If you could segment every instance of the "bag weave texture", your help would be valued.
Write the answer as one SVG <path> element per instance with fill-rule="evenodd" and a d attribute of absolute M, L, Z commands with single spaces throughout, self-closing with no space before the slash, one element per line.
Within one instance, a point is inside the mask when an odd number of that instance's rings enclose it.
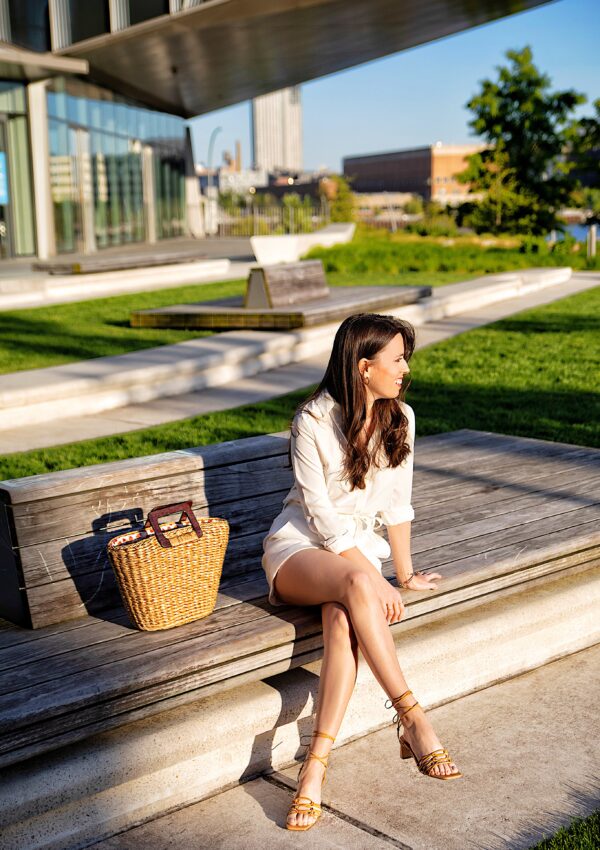
<path fill-rule="evenodd" d="M 132 621 L 139 629 L 150 631 L 172 628 L 207 616 L 214 610 L 229 536 L 229 525 L 226 520 L 214 517 L 197 517 L 202 533 L 199 538 L 187 519 L 160 525 L 160 529 L 171 545 L 168 549 L 161 546 L 152 528 L 147 523 L 144 531 L 135 531 L 113 538 L 108 544 L 108 553 L 126 609 Z"/>

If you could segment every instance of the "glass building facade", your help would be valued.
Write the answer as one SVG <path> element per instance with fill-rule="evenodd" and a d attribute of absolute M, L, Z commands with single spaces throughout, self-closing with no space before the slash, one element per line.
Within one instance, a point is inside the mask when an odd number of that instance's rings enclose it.
<path fill-rule="evenodd" d="M 57 253 L 88 251 L 142 241 L 179 236 L 186 232 L 185 213 L 185 121 L 178 117 L 153 111 L 130 102 L 110 91 L 74 78 L 57 78 L 49 82 L 47 95 L 51 192 Z"/>
<path fill-rule="evenodd" d="M 192 198 L 193 160 L 185 119 L 158 110 L 119 91 L 119 78 L 106 85 L 104 76 L 97 80 L 88 62 L 61 55 L 67 46 L 100 37 L 109 38 L 126 28 L 184 9 L 184 0 L 19 0 L 0 0 L 0 41 L 15 46 L 10 60 L 2 64 L 0 83 L 0 258 L 37 255 L 45 259 L 56 254 L 91 253 L 114 247 L 181 236 L 188 233 L 186 189 Z"/>
<path fill-rule="evenodd" d="M 35 251 L 35 229 L 31 166 L 30 139 L 27 111 L 26 87 L 21 81 L 0 81 L 0 258 L 5 258 L 15 255 L 32 255 Z"/>

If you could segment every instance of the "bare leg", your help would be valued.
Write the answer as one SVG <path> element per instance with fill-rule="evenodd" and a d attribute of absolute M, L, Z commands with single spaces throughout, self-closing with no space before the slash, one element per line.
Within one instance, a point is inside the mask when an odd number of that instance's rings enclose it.
<path fill-rule="evenodd" d="M 281 599 L 289 604 L 314 605 L 330 602 L 340 602 L 349 614 L 359 647 L 377 680 L 391 700 L 409 690 L 398 661 L 393 638 L 376 593 L 372 575 L 337 555 L 323 549 L 306 549 L 293 554 L 280 568 L 276 577 L 276 589 Z M 407 715 L 404 725 L 404 734 L 417 758 L 442 746 L 422 708 L 416 708 Z M 433 772 L 440 774 L 456 772 L 457 768 L 453 763 L 435 765 Z M 404 710 L 415 700 L 407 697 Z"/>
<path fill-rule="evenodd" d="M 358 644 L 346 609 L 339 603 L 332 602 L 322 605 L 324 653 L 321 669 L 314 729 L 336 737 L 342 722 L 356 679 L 358 660 Z M 324 767 L 316 758 L 305 761 L 300 775 L 297 792 L 297 796 L 306 796 L 320 804 Z M 309 748 L 318 755 L 323 757 L 329 753 L 333 742 L 326 738 L 312 737 Z M 291 825 L 306 825 L 315 819 L 306 812 L 298 813 L 292 812 L 287 819 Z"/>

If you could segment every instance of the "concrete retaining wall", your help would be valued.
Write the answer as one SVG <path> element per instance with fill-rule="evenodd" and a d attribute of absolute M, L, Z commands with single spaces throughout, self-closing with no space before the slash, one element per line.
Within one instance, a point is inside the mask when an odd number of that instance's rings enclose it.
<path fill-rule="evenodd" d="M 299 361 L 330 350 L 339 322 L 316 327 L 284 332 L 250 331 L 233 331 L 172 345 L 42 369 L 24 371 L 0 376 L 0 431 L 64 418 L 66 408 L 69 416 L 89 415 L 158 398 L 178 395 L 207 387 L 222 386 L 240 378 L 257 374 L 268 369 Z M 385 311 L 418 325 L 566 282 L 573 272 L 570 268 L 532 269 L 497 275 L 438 288 L 432 296 L 412 305 L 407 305 Z"/>
<path fill-rule="evenodd" d="M 223 277 L 229 274 L 232 262 L 228 259 L 203 260 L 137 269 L 131 269 L 76 275 L 42 275 L 0 279 L 0 310 L 18 309 L 62 303 L 136 292 L 142 292 L 180 286 Z"/>
<path fill-rule="evenodd" d="M 330 247 L 334 245 L 351 241 L 355 231 L 356 224 L 346 223 L 330 225 L 314 233 L 293 235 L 259 236 L 253 236 L 250 240 L 253 251 L 258 262 L 262 266 L 283 263 L 296 262 L 313 247 Z"/>
<path fill-rule="evenodd" d="M 3 771 L 0 793 L 0 828 L 3 850 L 72 850 L 174 809 L 207 797 L 267 770 L 285 768 L 302 752 L 298 750 L 299 734 L 311 731 L 321 661 L 314 661 L 302 667 L 207 698 L 101 735 L 82 743 Z M 448 615 L 394 628 L 397 653 L 411 689 L 425 707 L 435 706 L 509 678 L 600 642 L 600 623 L 596 615 L 600 601 L 600 568 L 594 568 Z M 361 656 L 356 687 L 334 747 L 390 724 L 390 759 L 399 758 L 391 711 L 384 709 L 385 696 Z"/>

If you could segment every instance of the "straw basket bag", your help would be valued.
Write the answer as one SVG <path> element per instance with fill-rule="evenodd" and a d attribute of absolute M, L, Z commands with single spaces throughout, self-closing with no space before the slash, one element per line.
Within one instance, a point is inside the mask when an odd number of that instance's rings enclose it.
<path fill-rule="evenodd" d="M 108 544 L 108 553 L 125 606 L 133 622 L 139 629 L 151 631 L 170 628 L 208 616 L 214 610 L 229 533 L 227 520 L 211 517 L 196 518 L 191 508 L 192 502 L 188 501 L 174 505 L 160 506 L 150 510 L 143 530 L 126 533 L 112 539 Z M 181 512 L 180 521 L 159 525 L 158 518 Z"/>

